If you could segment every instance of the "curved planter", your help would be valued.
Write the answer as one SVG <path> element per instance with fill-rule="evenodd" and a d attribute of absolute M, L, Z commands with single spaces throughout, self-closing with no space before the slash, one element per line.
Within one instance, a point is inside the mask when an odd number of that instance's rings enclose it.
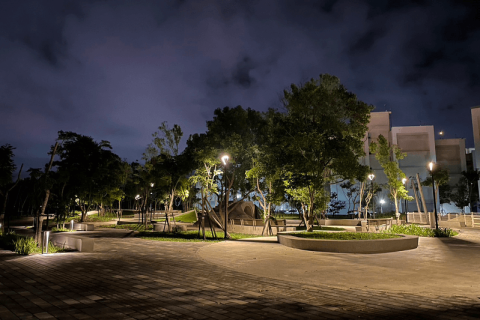
<path fill-rule="evenodd" d="M 293 248 L 304 250 L 344 253 L 361 253 L 365 254 L 370 253 L 382 253 L 400 251 L 414 249 L 418 247 L 418 236 L 400 235 L 401 238 L 366 240 L 334 240 L 312 239 L 302 238 L 293 236 L 287 233 L 279 233 L 277 236 L 280 244 Z"/>

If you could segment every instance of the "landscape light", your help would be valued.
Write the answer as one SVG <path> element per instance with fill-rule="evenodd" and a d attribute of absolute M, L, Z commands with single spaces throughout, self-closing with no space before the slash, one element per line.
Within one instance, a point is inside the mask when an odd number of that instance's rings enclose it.
<path fill-rule="evenodd" d="M 229 158 L 229 156 L 227 155 L 223 155 L 221 158 L 222 161 L 225 166 L 227 165 Z"/>
<path fill-rule="evenodd" d="M 46 240 L 45 245 L 46 252 L 48 255 L 48 251 L 49 235 L 50 232 L 49 231 L 45 231 L 45 236 Z"/>

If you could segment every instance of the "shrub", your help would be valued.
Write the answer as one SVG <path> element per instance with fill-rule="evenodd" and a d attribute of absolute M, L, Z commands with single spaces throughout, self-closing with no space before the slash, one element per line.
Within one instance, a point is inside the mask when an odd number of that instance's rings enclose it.
<path fill-rule="evenodd" d="M 15 248 L 15 252 L 21 255 L 28 255 L 32 253 L 37 252 L 39 251 L 37 247 L 37 245 L 34 239 L 29 237 L 18 237 L 17 239 L 13 241 Z"/>
<path fill-rule="evenodd" d="M 450 229 L 444 228 L 445 229 L 439 228 L 439 230 L 427 228 L 423 228 L 415 224 L 409 225 L 394 225 L 388 230 L 383 232 L 390 233 L 412 235 L 426 237 L 451 237 L 457 235 L 458 233 Z"/>
<path fill-rule="evenodd" d="M 0 248 L 2 248 L 8 250 L 14 251 L 15 249 L 14 241 L 15 241 L 20 237 L 13 232 L 10 232 L 0 235 Z"/>

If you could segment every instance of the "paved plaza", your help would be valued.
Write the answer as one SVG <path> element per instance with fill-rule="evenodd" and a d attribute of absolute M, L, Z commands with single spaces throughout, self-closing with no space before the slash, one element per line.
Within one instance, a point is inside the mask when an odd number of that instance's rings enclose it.
<path fill-rule="evenodd" d="M 252 319 L 480 319 L 480 230 L 465 230 L 455 239 L 421 239 L 418 249 L 394 253 L 364 255 L 311 252 L 284 247 L 270 239 L 213 243 L 160 242 L 135 238 L 128 231 L 106 229 L 84 234 L 96 238 L 94 254 L 76 252 L 46 255 L 19 256 L 7 251 L 0 251 L 0 319 Z"/>

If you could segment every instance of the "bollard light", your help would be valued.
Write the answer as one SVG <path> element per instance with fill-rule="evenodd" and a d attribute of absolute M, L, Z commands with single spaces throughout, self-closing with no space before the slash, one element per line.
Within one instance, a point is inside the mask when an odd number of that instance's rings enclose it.
<path fill-rule="evenodd" d="M 71 231 L 73 231 L 74 220 L 71 220 Z"/>
<path fill-rule="evenodd" d="M 49 244 L 48 246 L 49 240 L 49 233 L 50 233 L 49 231 L 45 231 L 45 239 L 46 237 L 45 245 L 45 249 L 47 254 L 48 254 L 48 250 Z"/>

